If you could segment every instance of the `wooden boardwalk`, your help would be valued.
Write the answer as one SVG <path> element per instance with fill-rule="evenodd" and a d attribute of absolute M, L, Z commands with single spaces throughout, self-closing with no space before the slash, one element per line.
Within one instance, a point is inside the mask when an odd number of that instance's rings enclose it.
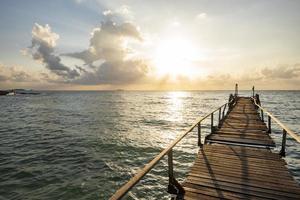
<path fill-rule="evenodd" d="M 207 137 L 206 142 L 200 150 L 194 164 L 191 169 L 186 179 L 182 185 L 185 192 L 184 199 L 281 199 L 300 199 L 300 188 L 286 168 L 286 163 L 279 155 L 271 152 L 270 147 L 276 146 L 268 133 L 268 128 L 262 121 L 253 102 L 250 98 L 238 98 L 236 104 L 221 123 L 219 129 Z"/>
<path fill-rule="evenodd" d="M 232 110 L 226 117 L 224 121 L 221 123 L 221 127 L 215 132 L 208 137 L 207 136 L 207 141 L 213 143 L 230 143 L 242 145 L 252 145 L 264 147 L 276 147 L 273 141 L 267 132 L 268 129 L 264 122 L 262 122 L 258 112 L 250 98 L 246 98 L 240 97 Z"/>
<path fill-rule="evenodd" d="M 286 163 L 282 156 L 285 156 L 286 140 L 287 134 L 300 144 L 300 137 L 292 131 L 265 109 L 261 106 L 258 94 L 254 95 L 254 86 L 252 97 L 238 97 L 238 85 L 236 84 L 235 94 L 230 96 L 229 101 L 210 113 L 201 118 L 182 134 L 171 143 L 146 165 L 133 177 L 117 191 L 110 199 L 115 200 L 123 198 L 150 170 L 154 168 L 157 164 L 164 156 L 168 156 L 168 173 L 169 179 L 168 192 L 173 195 L 172 199 L 266 199 L 296 199 L 300 200 L 300 186 L 293 178 L 286 167 Z M 196 157 L 195 161 L 183 183 L 179 183 L 174 175 L 173 162 L 173 148 L 186 136 L 192 132 L 197 127 L 199 152 Z M 271 151 L 275 144 L 270 136 L 271 132 L 271 123 L 272 121 L 282 128 L 282 135 L 281 150 L 279 154 Z M 201 142 L 201 129 L 203 122 L 206 118 L 211 118 L 211 133 L 205 139 L 204 145 Z M 214 116 L 217 112 L 219 113 L 217 121 L 219 126 L 215 127 Z M 264 123 L 264 113 L 268 119 L 266 119 L 268 126 Z"/>

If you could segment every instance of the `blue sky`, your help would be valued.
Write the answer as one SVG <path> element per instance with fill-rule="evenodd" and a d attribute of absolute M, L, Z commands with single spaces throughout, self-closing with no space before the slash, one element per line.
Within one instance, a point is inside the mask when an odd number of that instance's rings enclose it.
<path fill-rule="evenodd" d="M 240 82 L 247 88 L 252 84 L 258 85 L 262 88 L 271 89 L 270 85 L 276 89 L 300 89 L 300 38 L 300 2 L 292 0 L 284 1 L 210 1 L 206 0 L 196 1 L 150 1 L 64 0 L 43 1 L 35 0 L 9 0 L 0 2 L 0 52 L 0 84 L 0 88 L 15 87 L 24 87 L 48 89 L 54 88 L 69 89 L 109 89 L 114 88 L 137 89 L 227 89 L 236 82 Z M 42 35 L 34 37 L 32 31 L 37 22 L 40 31 L 46 30 L 49 37 L 58 35 L 54 46 L 50 49 L 48 54 L 37 59 L 33 58 L 34 53 L 44 39 Z M 114 54 L 123 54 L 116 58 L 106 54 L 100 55 L 100 51 L 108 50 L 106 45 L 89 43 L 92 38 L 98 42 L 103 43 L 107 33 L 112 34 L 108 38 L 115 41 L 111 43 Z M 79 53 L 83 51 L 91 53 L 98 59 L 86 64 L 86 59 L 71 53 Z M 102 27 L 110 20 L 115 24 L 106 30 Z M 100 39 L 93 36 L 97 28 L 103 30 L 99 35 Z M 41 42 L 33 48 L 29 48 L 34 39 Z M 76 72 L 77 76 L 70 78 L 65 75 L 70 72 Z M 60 60 L 55 64 L 47 62 L 47 58 Z M 134 35 L 126 33 L 128 27 L 132 31 L 139 31 Z M 21 79 L 13 78 L 20 73 L 24 75 Z M 91 49 L 99 50 L 97 56 Z M 57 69 L 62 65 L 63 74 Z M 120 75 L 120 80 L 114 81 L 109 78 L 118 79 Z M 120 31 L 117 35 L 112 29 Z M 46 23 L 51 29 L 46 29 Z M 122 78 L 122 73 L 128 77 Z M 199 88 L 200 83 L 205 86 Z M 139 41 L 138 36 L 144 39 Z M 223 82 L 224 76 L 227 81 Z"/>
<path fill-rule="evenodd" d="M 48 1 L 28 0 L 28 1 L 13 0 L 11 1 L 1 1 L 0 16 L 1 36 L 0 40 L 1 42 L 1 52 L 0 59 L 1 61 L 13 64 L 11 59 L 22 59 L 22 63 L 24 60 L 23 56 L 19 53 L 20 49 L 24 48 L 30 45 L 31 35 L 31 30 L 34 23 L 46 24 L 50 24 L 55 32 L 59 32 L 64 41 L 60 44 L 60 49 L 65 50 L 70 50 L 73 48 L 82 48 L 88 44 L 88 40 L 82 36 L 88 36 L 93 26 L 100 22 L 101 18 L 101 12 L 102 8 L 98 6 L 99 10 L 94 10 L 78 4 L 73 1 L 62 1 L 58 0 Z"/>

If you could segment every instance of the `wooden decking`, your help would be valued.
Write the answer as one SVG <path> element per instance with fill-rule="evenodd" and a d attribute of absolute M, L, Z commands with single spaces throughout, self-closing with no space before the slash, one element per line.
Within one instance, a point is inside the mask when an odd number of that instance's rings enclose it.
<path fill-rule="evenodd" d="M 231 111 L 226 117 L 217 131 L 207 137 L 207 141 L 199 151 L 197 158 L 182 186 L 185 190 L 184 199 L 300 199 L 300 188 L 286 168 L 286 163 L 278 154 L 272 153 L 269 148 L 274 146 L 274 143 L 267 132 L 267 127 L 261 120 L 257 111 L 253 103 L 250 98 L 239 98 Z"/>
<path fill-rule="evenodd" d="M 265 124 L 261 120 L 253 103 L 250 98 L 244 98 L 240 97 L 231 112 L 227 115 L 220 128 L 214 133 L 207 137 L 207 141 L 211 143 L 232 143 L 242 145 L 252 145 L 264 147 L 276 147 L 273 141 L 267 132 L 267 128 Z"/>
<path fill-rule="evenodd" d="M 210 113 L 199 119 L 181 135 L 172 142 L 147 164 L 136 173 L 130 180 L 117 190 L 110 199 L 113 200 L 118 200 L 124 197 L 164 156 L 168 156 L 168 174 L 169 178 L 168 191 L 172 195 L 172 199 L 279 199 L 300 199 L 300 186 L 293 178 L 286 167 L 286 163 L 281 156 L 285 156 L 286 140 L 287 134 L 300 144 L 300 136 L 291 130 L 264 108 L 261 106 L 258 94 L 254 95 L 254 86 L 252 89 L 252 94 L 253 98 L 247 97 L 239 97 L 236 83 L 235 95 L 230 95 L 229 101 Z M 173 162 L 173 148 L 186 136 L 192 132 L 197 127 L 199 152 L 195 161 L 183 183 L 179 183 L 174 175 Z M 270 135 L 273 121 L 282 129 L 282 137 L 280 154 L 270 151 L 275 145 Z M 203 121 L 210 117 L 211 134 L 205 138 L 204 144 L 201 143 L 201 129 Z M 218 114 L 218 127 L 214 126 L 214 114 Z M 268 126 L 264 123 L 263 119 L 266 114 Z"/>

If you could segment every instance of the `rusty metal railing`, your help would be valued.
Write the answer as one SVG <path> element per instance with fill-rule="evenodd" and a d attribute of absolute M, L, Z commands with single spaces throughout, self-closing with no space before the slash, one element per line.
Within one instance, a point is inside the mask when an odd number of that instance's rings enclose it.
<path fill-rule="evenodd" d="M 282 138 L 281 149 L 279 153 L 280 155 L 284 157 L 286 153 L 286 136 L 287 134 L 290 136 L 299 143 L 300 143 L 300 136 L 298 135 L 281 122 L 274 116 L 264 108 L 261 106 L 258 93 L 256 96 L 251 97 L 254 103 L 260 111 L 260 114 L 262 122 L 264 122 L 264 115 L 267 114 L 268 120 L 268 128 L 267 132 L 271 134 L 272 120 L 276 122 L 282 129 Z"/>

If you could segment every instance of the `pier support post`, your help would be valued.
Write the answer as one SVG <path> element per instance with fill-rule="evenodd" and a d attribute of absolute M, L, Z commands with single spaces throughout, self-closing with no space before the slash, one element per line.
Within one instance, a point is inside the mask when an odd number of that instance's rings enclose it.
<path fill-rule="evenodd" d="M 238 84 L 236 82 L 235 87 L 235 97 L 239 96 L 238 95 Z"/>
<path fill-rule="evenodd" d="M 262 109 L 261 110 L 261 119 L 263 123 L 264 121 L 264 113 Z"/>
<path fill-rule="evenodd" d="M 174 176 L 173 165 L 173 150 L 171 149 L 168 153 L 168 172 L 169 178 L 168 193 L 180 196 L 182 196 L 185 192 L 181 185 L 178 183 Z"/>
<path fill-rule="evenodd" d="M 222 114 L 222 120 L 224 120 L 225 112 L 227 104 L 225 104 Z"/>
<path fill-rule="evenodd" d="M 213 120 L 214 114 L 212 112 L 211 117 L 211 135 L 214 131 L 214 127 Z"/>
<path fill-rule="evenodd" d="M 198 126 L 198 146 L 201 147 L 202 147 L 201 138 L 201 124 L 199 121 Z"/>
<path fill-rule="evenodd" d="M 285 157 L 286 153 L 285 151 L 286 143 L 286 135 L 287 133 L 285 129 L 283 129 L 282 144 L 281 149 L 279 154 L 283 157 Z"/>
<path fill-rule="evenodd" d="M 219 109 L 219 113 L 218 124 L 218 129 L 220 127 L 221 123 L 221 106 Z"/>
<path fill-rule="evenodd" d="M 172 148 L 168 153 L 168 168 L 169 182 L 169 186 L 170 184 L 174 178 L 173 167 L 173 155 Z"/>
<path fill-rule="evenodd" d="M 271 133 L 271 118 L 272 117 L 268 116 L 268 129 L 267 133 Z"/>

